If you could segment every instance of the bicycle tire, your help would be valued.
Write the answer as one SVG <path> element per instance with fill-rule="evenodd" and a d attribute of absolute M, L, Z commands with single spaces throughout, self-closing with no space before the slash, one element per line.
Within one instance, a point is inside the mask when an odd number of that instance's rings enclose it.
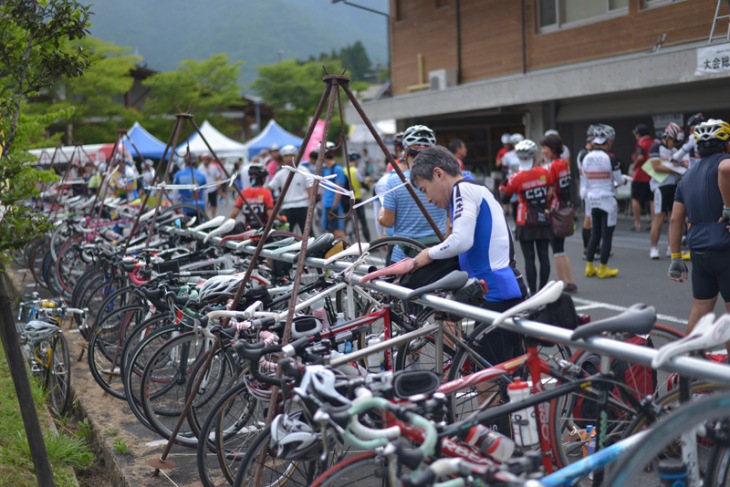
<path fill-rule="evenodd" d="M 377 475 L 382 469 L 378 456 L 375 452 L 361 452 L 361 453 L 351 456 L 334 465 L 313 481 L 310 487 L 337 487 L 345 485 L 363 486 L 387 486 L 389 483 L 386 478 L 381 478 Z"/>
<path fill-rule="evenodd" d="M 253 485 L 252 479 L 254 478 L 257 463 L 262 451 L 265 450 L 266 460 L 262 468 L 261 480 L 258 485 L 262 487 L 280 487 L 284 485 L 288 487 L 308 487 L 315 476 L 315 467 L 314 462 L 300 461 L 295 461 L 277 458 L 270 444 L 271 430 L 267 425 L 251 442 L 236 472 L 233 486 Z"/>
<path fill-rule="evenodd" d="M 180 326 L 172 323 L 171 316 L 155 316 L 141 323 L 131 334 L 126 341 L 122 349 L 122 354 L 124 365 L 122 376 L 125 397 L 132 413 L 144 426 L 154 431 L 142 408 L 142 401 L 140 393 L 142 373 L 152 355 L 166 342 L 181 332 Z M 150 326 L 156 327 L 148 332 Z"/>
<path fill-rule="evenodd" d="M 47 289 L 49 289 L 43 278 L 42 270 L 43 262 L 46 254 L 50 248 L 50 244 L 47 237 L 40 237 L 33 242 L 31 251 L 29 253 L 29 258 L 28 267 L 37 285 Z"/>
<path fill-rule="evenodd" d="M 400 247 L 407 256 L 414 258 L 416 254 L 427 247 L 417 240 L 405 237 L 391 236 L 393 237 L 385 237 L 371 241 L 368 252 L 370 254 L 366 262 L 368 266 L 384 267 L 391 264 L 390 260 L 395 247 Z M 389 278 L 389 280 L 396 280 L 399 276 Z"/>
<path fill-rule="evenodd" d="M 198 433 L 199 440 L 196 455 L 199 475 L 204 487 L 221 487 L 233 484 L 238 463 L 243 456 L 235 452 L 245 452 L 249 443 L 263 430 L 263 422 L 253 420 L 258 401 L 250 392 L 246 383 L 242 381 L 224 393 L 213 407 Z"/>
<path fill-rule="evenodd" d="M 500 401 L 506 400 L 504 388 L 494 380 L 491 385 L 487 383 L 482 384 L 479 389 L 471 388 L 449 396 L 447 401 L 449 418 L 453 422 L 474 412 L 481 400 L 482 406 L 490 407 L 498 405 Z M 482 363 L 471 358 L 471 353 L 463 347 L 458 347 L 448 374 L 449 381 L 485 368 Z M 566 360 L 570 357 L 568 349 L 561 345 L 546 345 L 538 345 L 538 352 L 545 361 L 552 365 L 557 366 L 561 360 Z M 491 323 L 479 323 L 472 332 L 467 334 L 462 340 L 466 345 L 473 349 L 491 326 Z"/>
<path fill-rule="evenodd" d="M 171 338 L 153 354 L 146 366 L 141 379 L 140 390 L 143 411 L 153 429 L 168 441 L 172 435 L 172 430 L 180 417 L 187 399 L 185 392 L 196 361 L 203 359 L 208 348 L 207 340 L 194 331 L 190 331 Z M 184 422 L 174 441 L 178 445 L 196 448 L 198 441 L 190 428 L 185 428 Z"/>
<path fill-rule="evenodd" d="M 134 323 L 142 321 L 148 310 L 142 306 L 128 306 L 117 310 L 111 314 L 102 323 L 97 323 L 91 333 L 87 351 L 87 360 L 93 378 L 102 389 L 112 396 L 118 399 L 125 399 L 123 384 L 121 377 L 122 370 L 121 353 L 123 342 L 123 333 L 125 328 L 133 327 Z M 115 375 L 120 377 L 114 381 Z"/>
<path fill-rule="evenodd" d="M 634 479 L 640 479 L 646 466 L 651 465 L 660 453 L 666 449 L 668 445 L 675 443 L 677 437 L 685 431 L 689 431 L 701 424 L 720 420 L 726 424 L 730 410 L 730 394 L 715 395 L 711 395 L 683 405 L 647 431 L 646 435 L 611 468 L 611 474 L 608 480 L 604 485 L 608 487 L 620 487 L 633 485 Z"/>
<path fill-rule="evenodd" d="M 85 239 L 81 234 L 68 241 L 67 241 L 58 253 L 58 257 L 55 261 L 54 271 L 58 282 L 62 288 L 62 292 L 70 297 L 73 291 L 74 286 L 81 275 L 87 269 L 88 265 L 81 256 L 81 245 Z"/>
<path fill-rule="evenodd" d="M 71 363 L 69 347 L 67 340 L 63 332 L 59 330 L 51 339 L 50 344 L 51 357 L 45 371 L 45 388 L 48 393 L 48 399 L 51 410 L 56 416 L 61 417 L 66 415 L 70 404 L 71 388 Z"/>

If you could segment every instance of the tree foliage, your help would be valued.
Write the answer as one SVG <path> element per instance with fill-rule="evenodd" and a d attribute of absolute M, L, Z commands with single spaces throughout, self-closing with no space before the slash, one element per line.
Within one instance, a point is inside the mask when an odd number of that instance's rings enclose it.
<path fill-rule="evenodd" d="M 65 79 L 56 84 L 45 98 L 49 101 L 33 103 L 28 107 L 35 112 L 42 113 L 48 110 L 74 108 L 72 117 L 62 130 L 66 133 L 63 142 L 67 145 L 108 142 L 115 134 L 117 129 L 129 127 L 140 115 L 136 110 L 125 107 L 121 97 L 132 88 L 134 81 L 130 73 L 143 58 L 129 54 L 129 49 L 92 37 L 86 37 L 72 43 L 72 47 L 88 54 L 89 66 L 81 76 L 71 79 Z"/>
<path fill-rule="evenodd" d="M 79 76 L 88 65 L 86 54 L 69 44 L 87 34 L 88 7 L 71 0 L 42 0 L 38 1 L 6 0 L 0 4 L 0 115 L 0 242 L 0 259 L 9 250 L 18 249 L 45 229 L 39 218 L 24 202 L 38 193 L 37 183 L 47 182 L 54 177 L 51 173 L 37 170 L 26 164 L 27 156 L 23 151 L 33 140 L 38 138 L 52 120 L 70 114 L 58 112 L 35 116 L 22 115 L 26 98 L 49 88 L 61 78 Z"/>
<path fill-rule="evenodd" d="M 176 71 L 159 73 L 145 80 L 143 84 L 150 89 L 150 96 L 145 105 L 144 111 L 147 116 L 146 128 L 163 140 L 168 140 L 172 126 L 171 119 L 178 112 L 188 112 L 193 113 L 198 124 L 207 119 L 215 126 L 225 132 L 231 132 L 227 128 L 231 123 L 220 113 L 232 106 L 241 104 L 241 96 L 237 80 L 243 62 L 230 63 L 226 54 L 217 54 L 206 60 L 200 61 L 187 60 L 182 62 Z"/>

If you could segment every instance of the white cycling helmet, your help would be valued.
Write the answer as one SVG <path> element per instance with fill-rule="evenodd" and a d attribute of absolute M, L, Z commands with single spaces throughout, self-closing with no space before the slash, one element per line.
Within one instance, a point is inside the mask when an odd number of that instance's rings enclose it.
<path fill-rule="evenodd" d="M 616 133 L 614 128 L 612 126 L 605 124 L 600 124 L 600 126 L 604 133 L 606 138 L 610 140 L 615 140 Z"/>
<path fill-rule="evenodd" d="M 280 151 L 279 151 L 281 156 L 296 156 L 298 149 L 293 145 L 289 144 L 282 147 Z"/>
<path fill-rule="evenodd" d="M 415 149 L 425 149 L 436 145 L 436 138 L 434 132 L 429 127 L 422 125 L 414 125 L 405 130 L 402 142 L 404 147 Z"/>
<path fill-rule="evenodd" d="M 502 135 L 500 140 L 502 144 L 509 144 L 511 135 L 508 133 L 506 133 Z"/>
<path fill-rule="evenodd" d="M 526 139 L 521 141 L 515 145 L 515 151 L 518 158 L 523 159 L 534 159 L 537 153 L 537 145 L 531 139 Z"/>
<path fill-rule="evenodd" d="M 23 333 L 30 341 L 41 341 L 49 339 L 55 335 L 59 330 L 58 326 L 55 324 L 39 320 L 33 320 L 27 323 L 26 323 L 23 329 Z"/>
<path fill-rule="evenodd" d="M 560 135 L 558 131 L 554 129 L 548 129 L 548 130 L 544 132 L 544 136 L 546 137 L 550 135 L 554 135 L 559 137 Z"/>
<path fill-rule="evenodd" d="M 515 145 L 524 140 L 524 136 L 519 133 L 515 133 L 510 135 L 510 144 Z"/>
<path fill-rule="evenodd" d="M 713 140 L 717 140 L 723 142 L 727 142 L 730 138 L 730 124 L 720 119 L 710 119 L 701 123 L 695 127 L 694 135 L 698 143 L 699 142 L 708 142 Z"/>
<path fill-rule="evenodd" d="M 286 413 L 275 416 L 270 428 L 271 433 L 270 446 L 276 450 L 277 457 L 291 460 L 308 459 L 313 459 L 319 456 L 321 444 L 321 439 L 320 435 L 314 432 L 310 425 L 296 418 L 291 417 Z"/>
<path fill-rule="evenodd" d="M 198 296 L 201 302 L 205 302 L 234 296 L 238 289 L 243 275 L 224 275 L 220 276 L 214 276 L 209 279 L 200 287 Z"/>
<path fill-rule="evenodd" d="M 594 127 L 593 134 L 593 143 L 598 145 L 602 145 L 607 143 L 609 139 L 611 139 L 610 135 L 612 134 L 613 129 L 612 127 L 603 124 L 599 124 Z M 616 135 L 614 130 L 613 135 Z"/>

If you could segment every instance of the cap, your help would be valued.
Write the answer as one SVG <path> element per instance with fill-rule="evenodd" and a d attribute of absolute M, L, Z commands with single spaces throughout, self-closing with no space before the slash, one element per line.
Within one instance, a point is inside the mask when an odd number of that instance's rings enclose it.
<path fill-rule="evenodd" d="M 544 132 L 544 136 L 555 135 L 555 136 L 559 136 L 559 132 L 557 130 L 553 129 L 550 129 Z"/>
<path fill-rule="evenodd" d="M 506 133 L 501 136 L 501 140 L 500 138 L 502 144 L 506 144 L 510 143 L 510 134 L 508 133 Z"/>
<path fill-rule="evenodd" d="M 633 132 L 642 136 L 650 135 L 650 131 L 648 126 L 644 124 L 637 124 L 633 130 Z"/>
<path fill-rule="evenodd" d="M 270 151 L 279 151 L 280 149 L 279 145 L 277 144 L 272 144 L 270 147 Z"/>

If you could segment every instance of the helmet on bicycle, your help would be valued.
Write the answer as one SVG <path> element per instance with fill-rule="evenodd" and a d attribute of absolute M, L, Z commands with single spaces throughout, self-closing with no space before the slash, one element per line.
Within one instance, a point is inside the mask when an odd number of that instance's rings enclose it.
<path fill-rule="evenodd" d="M 521 141 L 515 145 L 515 150 L 517 157 L 524 160 L 529 159 L 534 159 L 537 152 L 537 145 L 531 139 L 526 139 Z"/>
<path fill-rule="evenodd" d="M 663 132 L 663 137 L 669 137 L 675 141 L 679 141 L 683 140 L 684 136 L 683 130 L 676 123 L 670 122 L 665 128 Z"/>
<path fill-rule="evenodd" d="M 405 130 L 403 137 L 403 146 L 410 149 L 422 150 L 436 145 L 436 138 L 434 132 L 429 127 L 422 125 L 414 125 Z"/>
<path fill-rule="evenodd" d="M 710 119 L 703 122 L 696 126 L 694 134 L 697 142 L 707 142 L 715 140 L 722 142 L 727 142 L 730 137 L 730 124 L 720 119 Z"/>
<path fill-rule="evenodd" d="M 285 145 L 280 151 L 280 155 L 283 156 L 296 156 L 298 150 L 294 145 L 288 144 L 290 145 Z"/>
<path fill-rule="evenodd" d="M 32 320 L 23 326 L 23 335 L 33 341 L 42 341 L 50 338 L 61 329 L 54 323 L 38 320 Z"/>
<path fill-rule="evenodd" d="M 243 275 L 223 275 L 221 276 L 214 276 L 207 280 L 200 288 L 198 292 L 198 297 L 201 302 L 207 302 L 213 300 L 217 300 L 234 296 L 240 284 Z"/>
<path fill-rule="evenodd" d="M 276 449 L 276 453 L 277 457 L 291 460 L 308 459 L 313 459 L 319 456 L 321 444 L 321 439 L 319 434 L 314 432 L 309 424 L 291 417 L 286 413 L 275 416 L 270 429 L 271 433 L 270 446 Z"/>
<path fill-rule="evenodd" d="M 352 403 L 335 388 L 336 376 L 334 371 L 320 366 L 310 366 L 306 368 L 305 376 L 302 381 L 302 385 L 306 385 L 307 392 L 315 395 L 321 400 L 335 406 L 340 406 Z"/>

